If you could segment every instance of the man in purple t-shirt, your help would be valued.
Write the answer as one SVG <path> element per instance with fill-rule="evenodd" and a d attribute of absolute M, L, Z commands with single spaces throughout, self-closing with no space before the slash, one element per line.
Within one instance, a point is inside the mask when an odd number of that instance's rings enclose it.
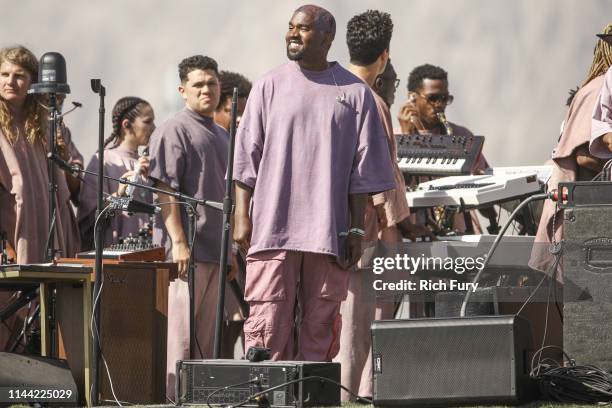
<path fill-rule="evenodd" d="M 156 129 L 150 140 L 150 175 L 156 186 L 169 191 L 176 191 L 200 199 L 222 201 L 224 196 L 229 137 L 227 131 L 213 122 L 213 115 L 219 101 L 220 89 L 217 64 L 212 58 L 198 55 L 184 59 L 179 65 L 180 84 L 178 89 L 185 102 L 185 108 Z M 164 246 L 178 265 L 179 278 L 170 284 L 168 296 L 167 396 L 174 399 L 176 361 L 192 358 L 211 358 L 212 352 L 217 294 L 222 214 L 216 210 L 198 206 L 193 250 L 195 265 L 195 312 L 195 328 L 197 348 L 190 353 L 189 342 L 189 297 L 187 274 L 190 251 L 189 247 L 187 214 L 176 202 L 175 198 L 159 193 L 160 202 L 173 204 L 162 206 L 162 220 L 157 220 L 154 232 L 154 241 Z"/>
<path fill-rule="evenodd" d="M 361 256 L 361 242 L 364 231 L 364 209 L 368 194 L 393 189 L 395 185 L 386 139 L 371 91 L 361 80 L 335 62 L 327 62 L 327 55 L 335 34 L 335 20 L 329 12 L 317 6 L 301 6 L 292 16 L 286 37 L 287 55 L 291 61 L 267 73 L 254 84 L 237 134 L 234 173 L 236 192 L 236 207 L 234 223 L 234 240 L 248 253 L 245 298 L 250 303 L 250 315 L 244 326 L 246 351 L 253 346 L 271 347 L 273 359 L 295 359 L 313 361 L 329 361 L 337 353 L 341 320 L 339 316 L 340 302 L 346 298 L 348 271 L 339 264 L 354 265 Z M 294 314 L 297 297 L 298 301 L 299 338 L 297 348 L 293 344 Z"/>

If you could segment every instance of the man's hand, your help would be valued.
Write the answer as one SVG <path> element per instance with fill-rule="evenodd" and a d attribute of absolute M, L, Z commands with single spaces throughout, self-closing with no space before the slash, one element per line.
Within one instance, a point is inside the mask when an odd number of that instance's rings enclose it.
<path fill-rule="evenodd" d="M 374 206 L 376 213 L 378 225 L 380 229 L 385 228 L 387 225 L 387 219 L 384 204 L 380 204 L 375 206 Z"/>
<path fill-rule="evenodd" d="M 422 237 L 428 237 L 432 241 L 438 240 L 433 233 L 429 228 L 422 224 L 418 224 L 412 223 L 409 217 L 407 217 L 397 224 L 403 237 L 409 239 L 414 242 L 417 238 Z"/>
<path fill-rule="evenodd" d="M 347 269 L 353 266 L 358 262 L 361 257 L 363 251 L 362 242 L 363 237 L 360 235 L 352 233 L 349 233 L 346 241 L 347 245 L 346 251 L 348 264 L 347 265 Z"/>
<path fill-rule="evenodd" d="M 138 164 L 140 167 L 140 174 L 145 177 L 147 178 L 150 165 L 149 158 L 148 156 L 140 156 L 138 160 Z"/>
<path fill-rule="evenodd" d="M 398 120 L 400 124 L 401 129 L 403 134 L 413 134 L 422 131 L 426 130 L 421 120 L 417 109 L 413 99 L 411 98 L 401 106 L 398 115 Z"/>
<path fill-rule="evenodd" d="M 252 230 L 252 223 L 248 215 L 241 215 L 235 214 L 234 218 L 233 239 L 246 253 L 250 247 L 250 242 Z"/>
<path fill-rule="evenodd" d="M 172 242 L 172 258 L 173 262 L 177 263 L 178 267 L 178 274 L 180 278 L 186 278 L 188 273 L 189 259 L 190 257 L 189 248 L 186 242 L 182 241 L 177 242 Z"/>
<path fill-rule="evenodd" d="M 67 162 L 70 158 L 69 152 L 63 136 L 62 126 L 58 126 L 57 129 L 56 144 L 57 150 L 61 159 Z"/>
<path fill-rule="evenodd" d="M 608 150 L 612 152 L 612 132 L 609 132 L 604 135 L 602 139 L 604 144 L 605 144 L 608 149 Z"/>

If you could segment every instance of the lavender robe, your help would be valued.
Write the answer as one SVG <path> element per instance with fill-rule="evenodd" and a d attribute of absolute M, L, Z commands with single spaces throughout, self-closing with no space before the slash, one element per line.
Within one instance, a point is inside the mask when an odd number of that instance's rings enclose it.
<path fill-rule="evenodd" d="M 14 248 L 17 256 L 16 262 L 20 264 L 39 263 L 45 261 L 49 222 L 48 207 L 49 200 L 48 185 L 49 181 L 45 147 L 41 144 L 30 144 L 21 136 L 12 145 L 0 131 L 0 230 L 6 231 L 9 244 Z M 71 257 L 79 250 L 78 230 L 70 202 L 70 195 L 64 173 L 54 167 L 57 190 L 56 200 L 57 206 L 55 234 L 53 238 L 55 247 L 61 251 L 60 256 Z M 10 331 L 5 326 L 16 330 L 25 315 L 23 311 L 12 317 L 0 327 L 0 350 L 5 350 L 9 343 Z M 12 292 L 0 291 L 0 308 L 7 306 Z"/>
<path fill-rule="evenodd" d="M 358 273 L 350 273 L 347 298 L 341 303 L 342 329 L 340 335 L 340 350 L 334 361 L 341 362 L 341 383 L 362 396 L 372 395 L 372 371 L 370 326 L 374 320 L 392 319 L 395 306 L 394 302 L 386 301 L 373 302 L 365 299 L 371 290 L 364 286 L 369 282 L 363 279 L 363 274 L 372 274 L 371 270 L 362 270 Z M 388 151 L 392 164 L 396 187 L 373 196 L 366 208 L 365 226 L 366 234 L 364 241 L 370 245 L 378 240 L 394 244 L 402 242 L 402 237 L 396 225 L 410 214 L 406 198 L 406 188 L 403 176 L 397 164 L 397 149 L 389 110 L 383 99 L 377 94 L 373 93 L 378 111 L 387 137 Z M 383 219 L 379 219 L 374 205 L 383 205 Z M 352 397 L 342 389 L 342 401 L 348 401 Z"/>
<path fill-rule="evenodd" d="M 97 204 L 97 176 L 86 175 L 81 185 L 79 200 L 80 205 L 77 212 L 79 225 L 81 231 L 84 250 L 94 248 L 93 233 Z M 130 233 L 137 235 L 139 228 L 144 228 L 149 221 L 149 216 L 145 214 L 136 214 L 130 215 L 124 212 L 117 212 L 111 219 L 106 228 L 104 240 L 104 247 L 117 242 L 120 237 L 127 237 Z M 128 171 L 134 170 L 134 166 L 138 160 L 138 153 L 121 146 L 117 146 L 104 149 L 104 174 L 111 177 L 119 178 Z M 152 194 L 140 188 L 135 188 L 133 199 L 147 203 L 152 203 Z M 103 183 L 103 191 L 107 194 L 116 193 L 120 183 L 106 178 Z M 99 159 L 97 152 L 91 159 L 87 167 L 87 171 L 98 172 Z M 138 182 L 144 183 L 148 182 L 142 177 Z"/>
<path fill-rule="evenodd" d="M 591 133 L 590 151 L 595 156 L 606 159 L 612 158 L 612 154 L 603 143 L 603 136 L 607 133 L 612 132 L 612 66 L 607 71 L 604 79 L 600 87 L 600 91 L 592 112 Z"/>
<path fill-rule="evenodd" d="M 386 139 L 371 91 L 362 81 L 335 62 L 327 70 L 314 72 L 301 69 L 296 62 L 288 62 L 266 74 L 254 84 L 237 135 L 233 179 L 253 188 L 252 215 L 253 228 L 249 253 L 278 249 L 338 255 L 338 234 L 347 230 L 349 222 L 348 194 L 379 192 L 396 188 Z"/>
<path fill-rule="evenodd" d="M 214 123 L 213 119 L 202 116 L 188 109 L 184 109 L 155 130 L 150 141 L 150 177 L 168 185 L 175 190 L 196 198 L 222 202 L 225 191 L 225 178 L 228 154 L 229 135 L 226 130 Z M 198 215 L 196 223 L 196 240 L 194 246 L 194 254 L 196 262 L 205 262 L 218 263 L 220 256 L 220 249 L 222 221 L 222 212 L 198 205 L 197 210 Z M 169 254 L 171 242 L 160 214 L 155 224 L 154 241 L 165 246 Z M 187 237 L 188 221 L 185 211 L 181 209 L 183 230 Z"/>
<path fill-rule="evenodd" d="M 553 163 L 553 171 L 546 190 L 550 191 L 557 188 L 559 182 L 569 182 L 577 180 L 578 166 L 574 152 L 577 147 L 589 142 L 591 135 L 591 124 L 593 108 L 597 101 L 598 95 L 604 80 L 603 75 L 595 78 L 578 90 L 574 97 L 565 117 L 563 129 L 559 142 L 552 155 Z M 531 258 L 528 264 L 531 268 L 542 271 L 547 271 L 551 266 L 555 257 L 548 251 L 554 234 L 557 243 L 562 239 L 562 212 L 556 208 L 556 203 L 545 199 Z M 553 217 L 556 213 L 555 227 L 553 232 Z M 591 153 L 596 154 L 593 150 L 593 144 L 591 144 Z"/>

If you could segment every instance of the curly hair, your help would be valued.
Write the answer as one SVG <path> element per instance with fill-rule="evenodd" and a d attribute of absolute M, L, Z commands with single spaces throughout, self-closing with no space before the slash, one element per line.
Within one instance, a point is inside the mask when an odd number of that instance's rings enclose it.
<path fill-rule="evenodd" d="M 180 62 L 178 66 L 180 82 L 184 84 L 187 81 L 189 72 L 199 69 L 202 70 L 209 70 L 214 71 L 217 76 L 219 76 L 218 67 L 217 62 L 213 59 L 209 57 L 200 55 L 195 55 L 184 59 Z"/>
<path fill-rule="evenodd" d="M 448 82 L 448 75 L 446 71 L 440 67 L 429 64 L 424 64 L 413 69 L 409 74 L 407 87 L 409 92 L 416 92 L 422 85 L 424 79 L 443 80 Z"/>
<path fill-rule="evenodd" d="M 25 134 L 26 140 L 31 144 L 38 143 L 45 144 L 48 120 L 46 108 L 41 103 L 43 100 L 43 95 L 39 94 L 27 94 L 23 108 L 25 120 Z M 38 77 L 38 61 L 32 52 L 23 46 L 13 46 L 0 50 L 0 64 L 7 62 L 17 65 L 25 70 L 30 74 L 32 82 L 36 81 Z M 0 129 L 11 144 L 17 139 L 18 135 L 15 131 L 13 116 L 9 108 L 8 103 L 4 98 L 0 97 Z"/>
<path fill-rule="evenodd" d="M 129 96 L 118 99 L 112 111 L 112 133 L 104 142 L 105 147 L 113 141 L 115 146 L 122 141 L 121 124 L 124 119 L 127 119 L 130 124 L 141 114 L 143 108 L 150 105 L 148 102 L 138 97 Z"/>
<path fill-rule="evenodd" d="M 238 87 L 238 96 L 241 97 L 248 98 L 252 85 L 248 79 L 241 74 L 227 71 L 221 71 L 219 76 L 221 84 L 221 89 L 219 103 L 216 109 L 218 109 L 224 104 L 228 97 L 231 98 L 233 94 L 233 88 Z"/>
<path fill-rule="evenodd" d="M 365 12 L 354 16 L 349 21 L 347 25 L 347 32 L 346 37 L 351 63 L 361 66 L 369 65 L 375 62 L 378 57 L 383 53 L 385 49 L 389 50 L 393 29 L 393 23 L 389 14 L 376 10 L 369 10 Z"/>

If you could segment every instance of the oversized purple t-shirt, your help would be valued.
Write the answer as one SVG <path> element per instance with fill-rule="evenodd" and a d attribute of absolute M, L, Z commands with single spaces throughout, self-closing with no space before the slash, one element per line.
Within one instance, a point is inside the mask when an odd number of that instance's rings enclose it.
<path fill-rule="evenodd" d="M 289 62 L 269 72 L 254 84 L 236 137 L 234 179 L 254 189 L 252 205 L 253 228 L 249 253 L 278 249 L 338 255 L 338 235 L 349 228 L 348 194 L 379 192 L 396 188 L 385 134 L 370 89 L 358 78 L 334 61 L 327 70 L 314 72 L 301 69 L 296 62 Z"/>
<path fill-rule="evenodd" d="M 228 154 L 229 135 L 226 130 L 215 124 L 212 118 L 204 117 L 188 109 L 183 109 L 153 132 L 150 141 L 150 177 L 163 182 L 177 191 L 196 198 L 222 202 L 225 191 L 225 178 Z M 222 213 L 214 209 L 197 206 L 196 237 L 194 248 L 194 259 L 198 262 L 219 262 L 222 225 Z M 159 214 L 154 231 L 154 241 L 164 246 L 169 251 L 172 243 Z M 181 212 L 183 229 L 187 239 L 188 221 L 184 207 Z"/>

